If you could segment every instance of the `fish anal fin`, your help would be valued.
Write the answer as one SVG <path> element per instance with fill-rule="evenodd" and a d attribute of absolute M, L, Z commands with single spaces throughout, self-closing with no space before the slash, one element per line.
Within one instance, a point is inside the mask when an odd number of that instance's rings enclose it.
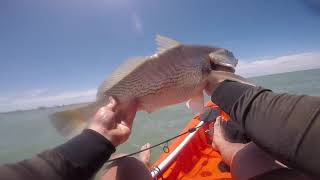
<path fill-rule="evenodd" d="M 193 97 L 189 100 L 188 100 L 186 104 L 188 108 L 195 112 L 196 113 L 202 113 L 204 109 L 204 99 L 203 92 L 200 93 Z"/>

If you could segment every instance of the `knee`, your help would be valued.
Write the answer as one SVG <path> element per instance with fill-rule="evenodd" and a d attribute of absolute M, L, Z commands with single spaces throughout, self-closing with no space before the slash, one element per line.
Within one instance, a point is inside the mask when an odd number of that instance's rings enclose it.
<path fill-rule="evenodd" d="M 137 159 L 133 157 L 126 157 L 124 158 L 116 161 L 108 165 L 105 174 L 104 174 L 102 179 L 114 179 L 118 180 L 127 179 L 151 179 L 150 171 L 149 170 L 142 162 Z"/>

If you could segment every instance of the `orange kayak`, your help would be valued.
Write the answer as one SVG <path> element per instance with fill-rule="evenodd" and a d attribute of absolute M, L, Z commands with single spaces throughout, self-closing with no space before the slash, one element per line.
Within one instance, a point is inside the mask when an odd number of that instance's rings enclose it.
<path fill-rule="evenodd" d="M 184 180 L 200 180 L 231 179 L 231 175 L 229 171 L 227 166 L 223 162 L 220 153 L 213 149 L 211 145 L 212 140 L 206 131 L 213 124 L 200 121 L 200 115 L 198 115 L 193 118 L 181 132 L 182 133 L 187 131 L 191 128 L 198 127 L 196 131 L 184 135 L 179 137 L 172 142 L 167 149 L 167 151 L 162 153 L 157 161 L 153 165 L 151 173 L 154 179 L 169 180 L 177 180 L 175 179 Z M 209 101 L 207 107 L 218 110 L 217 106 L 210 102 Z M 224 117 L 229 118 L 226 114 L 219 110 L 218 112 Z"/>

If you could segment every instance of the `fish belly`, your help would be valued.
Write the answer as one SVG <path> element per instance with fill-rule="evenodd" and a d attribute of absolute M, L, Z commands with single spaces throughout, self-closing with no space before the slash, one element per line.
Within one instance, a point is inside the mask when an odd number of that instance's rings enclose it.
<path fill-rule="evenodd" d="M 132 72 L 113 87 L 106 92 L 107 96 L 114 96 L 118 99 L 120 103 L 134 99 L 139 101 L 139 110 L 143 110 L 148 112 L 152 112 L 162 107 L 183 102 L 189 99 L 197 92 L 202 91 L 204 87 L 202 87 L 203 75 L 200 63 L 194 63 L 187 61 L 181 57 L 168 55 L 161 57 L 155 61 L 149 61 L 145 63 L 139 68 Z"/>
<path fill-rule="evenodd" d="M 202 78 L 202 76 L 199 71 L 185 71 L 183 75 L 180 74 L 180 78 L 176 77 L 175 81 L 170 83 L 166 83 L 170 85 L 164 85 L 160 88 L 156 90 L 152 90 L 153 93 L 150 93 L 146 95 L 138 97 L 140 108 L 139 110 L 147 111 L 148 112 L 152 112 L 161 108 L 164 107 L 184 102 L 196 95 L 203 92 L 205 87 L 205 83 Z"/>

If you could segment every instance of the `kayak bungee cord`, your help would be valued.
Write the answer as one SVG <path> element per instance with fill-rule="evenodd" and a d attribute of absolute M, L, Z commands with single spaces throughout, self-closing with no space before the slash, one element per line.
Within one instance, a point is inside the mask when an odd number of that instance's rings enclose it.
<path fill-rule="evenodd" d="M 119 157 L 112 159 L 108 160 L 107 163 L 110 162 L 111 162 L 122 159 L 126 157 L 128 157 L 138 154 L 147 150 L 152 149 L 163 144 L 165 144 L 164 148 L 163 146 L 163 150 L 166 154 L 167 153 L 170 151 L 168 147 L 168 142 L 177 138 L 184 135 L 189 133 L 189 134 L 194 132 L 198 129 L 202 127 L 205 123 L 203 123 L 203 124 L 189 129 L 186 131 L 178 135 L 161 142 L 152 146 L 151 146 L 148 148 L 141 150 L 135 152 L 130 154 Z"/>

